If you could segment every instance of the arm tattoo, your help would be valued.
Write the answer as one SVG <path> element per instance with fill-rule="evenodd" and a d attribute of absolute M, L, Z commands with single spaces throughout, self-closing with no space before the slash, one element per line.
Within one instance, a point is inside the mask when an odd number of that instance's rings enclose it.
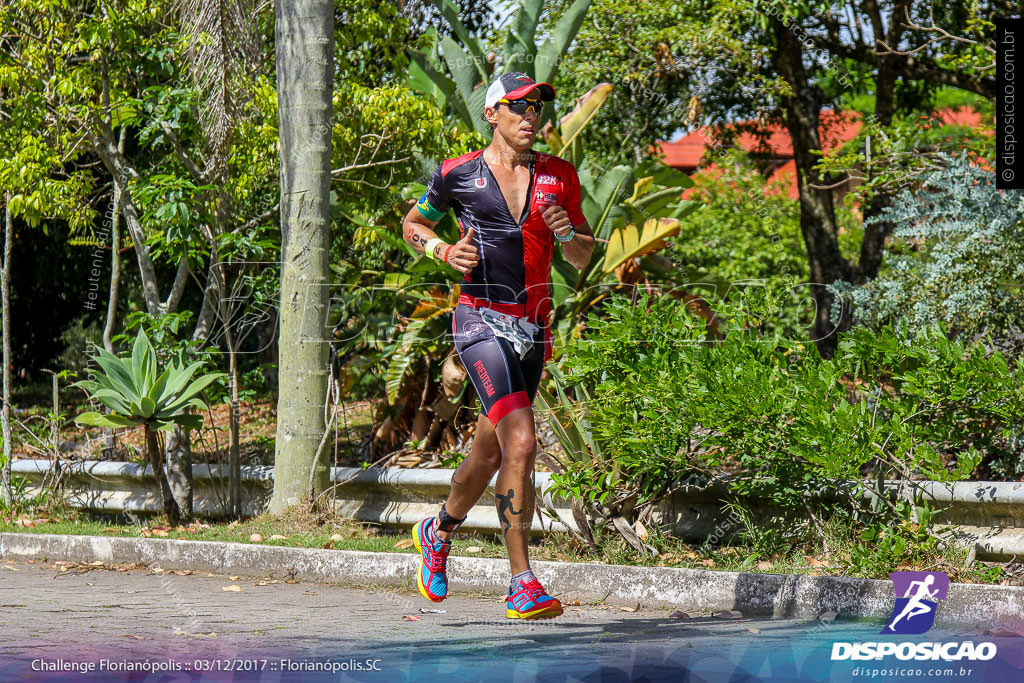
<path fill-rule="evenodd" d="M 503 528 L 503 535 L 507 534 L 513 524 L 508 520 L 507 513 L 518 515 L 522 514 L 523 510 L 515 511 L 512 502 L 514 495 L 514 491 L 510 487 L 506 495 L 498 494 L 495 496 L 498 500 L 498 516 Z"/>
<path fill-rule="evenodd" d="M 425 247 L 426 241 L 424 238 L 414 231 L 414 229 L 410 228 L 409 233 L 409 238 L 413 245 L 413 246 L 422 245 Z"/>

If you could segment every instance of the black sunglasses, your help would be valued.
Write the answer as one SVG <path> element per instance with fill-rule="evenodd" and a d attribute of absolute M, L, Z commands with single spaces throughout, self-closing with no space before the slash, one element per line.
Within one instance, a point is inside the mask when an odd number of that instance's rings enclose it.
<path fill-rule="evenodd" d="M 499 100 L 498 104 L 506 104 L 511 112 L 523 117 L 531 108 L 539 116 L 543 113 L 544 101 L 537 99 L 531 99 L 519 98 L 521 99 L 509 100 L 504 99 Z"/>

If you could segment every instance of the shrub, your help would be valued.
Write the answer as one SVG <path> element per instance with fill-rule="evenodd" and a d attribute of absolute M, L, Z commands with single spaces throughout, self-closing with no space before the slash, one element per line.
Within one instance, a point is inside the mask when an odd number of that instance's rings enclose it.
<path fill-rule="evenodd" d="M 938 321 L 954 336 L 971 340 L 984 334 L 1010 355 L 1018 355 L 1024 347 L 1024 300 L 1019 289 L 1024 281 L 1024 192 L 997 190 L 994 171 L 973 166 L 965 154 L 958 157 L 942 156 L 946 167 L 922 177 L 920 188 L 902 193 L 876 220 L 893 222 L 892 244 L 879 277 L 858 288 L 839 282 L 835 288 L 849 296 L 855 323 L 877 330 L 889 324 L 903 331 L 920 330 Z"/>
<path fill-rule="evenodd" d="M 976 468 L 984 453 L 1022 432 L 1022 400 L 1018 395 L 1020 376 L 999 353 L 987 354 L 982 346 L 949 340 L 941 328 L 931 326 L 908 336 L 887 327 L 877 332 L 859 328 L 844 337 L 833 360 L 823 360 L 814 348 L 744 323 L 749 314 L 738 305 L 723 316 L 734 322 L 722 342 L 707 341 L 703 327 L 675 299 L 650 300 L 645 295 L 634 307 L 627 298 L 614 298 L 608 303 L 605 320 L 597 320 L 564 360 L 562 384 L 577 400 L 570 406 L 551 406 L 568 456 L 555 480 L 564 493 L 585 500 L 593 519 L 647 522 L 657 502 L 685 483 L 720 481 L 741 505 L 758 498 L 780 511 L 769 525 L 789 538 L 818 534 L 833 507 L 811 493 L 827 490 L 845 499 L 864 524 L 906 519 L 920 513 L 916 508 L 897 505 L 883 492 L 882 479 L 963 480 Z M 862 503 L 865 488 L 879 493 L 874 509 Z M 573 428 L 587 437 L 570 439 Z"/>

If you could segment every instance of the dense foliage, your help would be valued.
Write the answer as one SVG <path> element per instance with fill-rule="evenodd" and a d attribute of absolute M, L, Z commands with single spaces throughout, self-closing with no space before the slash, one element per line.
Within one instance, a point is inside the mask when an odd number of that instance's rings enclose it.
<path fill-rule="evenodd" d="M 562 490 L 589 501 L 600 517 L 624 515 L 647 520 L 656 502 L 685 483 L 723 481 L 738 501 L 767 500 L 781 512 L 772 524 L 787 535 L 809 532 L 808 520 L 827 515 L 827 507 L 808 495 L 839 486 L 855 509 L 863 509 L 860 494 L 871 481 L 892 478 L 950 480 L 967 478 L 987 454 L 1002 453 L 1009 469 L 1019 468 L 1020 437 L 1024 428 L 1024 402 L 1019 391 L 1022 370 L 980 345 L 950 341 L 940 327 L 925 328 L 908 335 L 889 328 L 855 330 L 844 337 L 834 358 L 823 360 L 812 346 L 774 333 L 760 334 L 756 323 L 766 315 L 760 304 L 741 300 L 722 314 L 733 323 L 722 342 L 709 340 L 704 329 L 674 299 L 649 300 L 645 295 L 636 302 L 615 297 L 563 364 L 565 388 L 573 390 L 578 399 L 570 414 L 558 411 L 564 422 L 585 424 L 592 444 L 563 465 Z M 866 482 L 849 490 L 843 481 Z"/>
<path fill-rule="evenodd" d="M 965 154 L 955 158 L 945 157 L 945 167 L 922 176 L 919 187 L 903 192 L 877 219 L 894 223 L 893 243 L 880 276 L 859 288 L 840 283 L 839 290 L 848 292 L 856 322 L 876 330 L 888 325 L 912 332 L 940 321 L 951 334 L 970 340 L 983 335 L 1014 356 L 1024 351 L 1024 299 L 1021 295 L 1024 273 L 1024 193 L 996 190 L 994 173 L 972 163 Z"/>

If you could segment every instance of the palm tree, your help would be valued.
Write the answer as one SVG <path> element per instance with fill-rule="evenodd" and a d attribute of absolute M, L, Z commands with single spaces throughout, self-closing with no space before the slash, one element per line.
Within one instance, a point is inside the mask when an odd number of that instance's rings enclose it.
<path fill-rule="evenodd" d="M 269 511 L 274 515 L 304 500 L 310 500 L 328 485 L 328 470 L 319 445 L 326 428 L 324 404 L 327 395 L 328 341 L 327 317 L 330 232 L 329 209 L 333 65 L 334 7 L 331 0 L 291 0 L 276 4 L 275 38 L 279 115 L 282 253 L 279 359 L 279 380 L 274 487 Z"/>

